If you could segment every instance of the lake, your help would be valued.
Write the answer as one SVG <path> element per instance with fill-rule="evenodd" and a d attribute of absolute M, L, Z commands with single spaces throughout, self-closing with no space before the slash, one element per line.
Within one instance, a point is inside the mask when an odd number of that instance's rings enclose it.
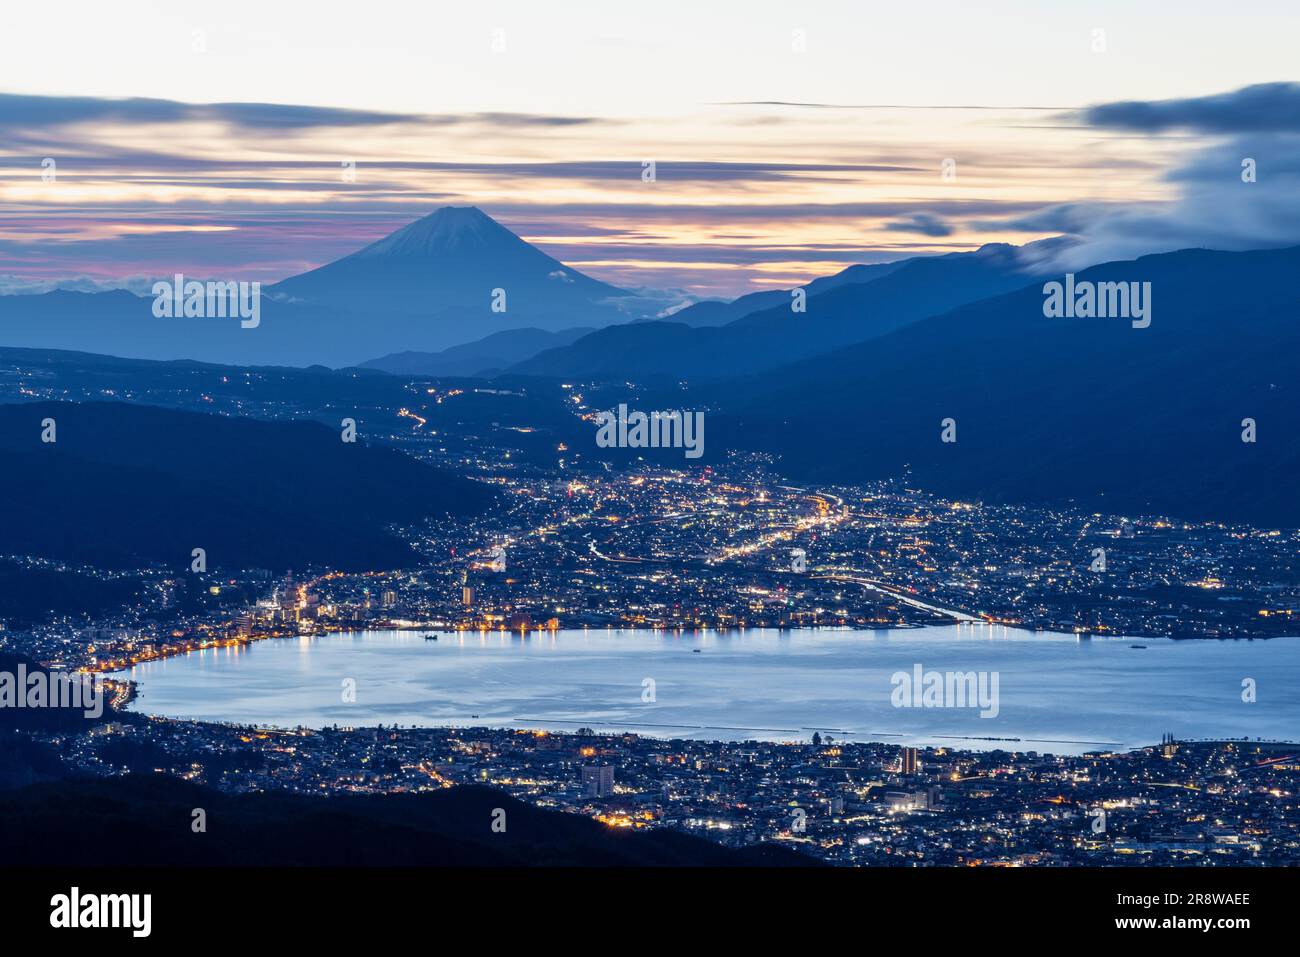
<path fill-rule="evenodd" d="M 289 727 L 402 725 L 515 727 L 560 730 L 630 731 L 653 736 L 734 740 L 808 740 L 815 731 L 839 739 L 975 749 L 997 748 L 1071 753 L 1154 744 L 1168 731 L 1181 738 L 1236 737 L 1300 740 L 1300 639 L 1230 641 L 1094 638 L 1026 632 L 997 626 L 957 625 L 917 629 L 690 632 L 567 630 L 554 633 L 442 632 L 435 643 L 412 631 L 357 631 L 321 637 L 265 640 L 240 648 L 209 650 L 139 665 L 123 673 L 139 683 L 135 710 L 162 716 Z M 946 672 L 974 674 L 984 692 L 996 692 L 995 709 L 956 697 Z M 935 671 L 942 694 L 929 699 L 902 687 L 901 673 L 912 679 L 919 669 L 923 687 Z M 1243 679 L 1255 682 L 1255 702 L 1243 701 Z"/>

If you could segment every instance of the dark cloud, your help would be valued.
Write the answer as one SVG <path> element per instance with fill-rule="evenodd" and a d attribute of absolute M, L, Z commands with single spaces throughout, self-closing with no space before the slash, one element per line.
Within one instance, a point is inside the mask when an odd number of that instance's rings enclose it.
<path fill-rule="evenodd" d="M 42 156 L 59 157 L 61 169 L 84 177 L 99 175 L 146 185 L 200 185 L 228 189 L 264 189 L 275 184 L 296 190 L 328 190 L 340 187 L 338 160 L 260 160 L 183 156 L 118 149 L 110 145 L 43 135 L 24 139 L 21 145 L 32 151 L 28 156 L 0 158 L 0 171 L 39 176 Z M 454 173 L 514 180 L 570 180 L 596 184 L 623 183 L 642 188 L 642 160 L 584 160 L 537 162 L 462 162 L 368 159 L 357 157 L 357 178 L 352 191 L 376 198 L 385 190 L 395 197 L 408 188 L 394 174 L 405 172 Z M 656 180 L 664 185 L 719 182 L 735 185 L 789 182 L 832 182 L 857 174 L 926 174 L 930 170 L 916 166 L 875 163 L 827 163 L 695 162 L 656 161 Z M 311 171 L 317 176 L 288 175 Z M 18 145 L 11 136 L 9 146 Z"/>
<path fill-rule="evenodd" d="M 595 124 L 609 125 L 618 122 L 605 118 L 559 116 L 498 112 L 470 114 L 442 115 L 437 118 L 439 122 L 446 124 L 465 123 L 476 123 L 501 127 L 565 127 Z"/>
<path fill-rule="evenodd" d="M 1126 101 L 1097 105 L 1081 111 L 1079 115 L 1086 124 L 1096 127 L 1153 133 L 1177 130 L 1214 134 L 1232 134 L 1274 132 L 1300 132 L 1300 83 L 1276 82 L 1248 86 L 1235 91 L 1207 96 L 1156 101 Z"/>
<path fill-rule="evenodd" d="M 1051 204 L 1019 216 L 975 220 L 965 224 L 974 230 L 984 232 L 1002 232 L 1007 230 L 1074 235 L 1080 234 L 1107 216 L 1122 211 L 1132 211 L 1137 203 L 1111 204 L 1096 202 L 1079 202 L 1081 203 Z"/>
<path fill-rule="evenodd" d="M 596 182 L 630 181 L 640 184 L 643 170 L 642 160 L 614 160 L 531 162 L 461 162 L 357 159 L 357 172 L 447 172 L 518 178 L 572 179 Z M 688 162 L 656 161 L 656 179 L 666 182 L 729 182 L 827 179 L 842 173 L 882 172 L 893 173 L 929 173 L 929 169 L 908 165 L 819 163 Z M 338 169 L 338 163 L 313 160 L 242 160 L 170 155 L 162 153 L 122 152 L 99 149 L 94 156 L 77 159 L 80 172 L 99 172 L 117 176 L 138 169 L 154 173 L 250 172 L 263 174 L 246 182 L 266 185 L 265 176 L 277 171 Z M 13 158 L 0 161 L 0 168 L 15 166 Z"/>
<path fill-rule="evenodd" d="M 393 125 L 445 126 L 450 125 L 486 125 L 498 127 L 560 127 L 610 122 L 596 118 L 495 112 L 447 115 L 384 112 L 300 105 L 261 103 L 228 103 L 196 104 L 153 98 L 112 98 L 0 94 L 0 129 L 30 131 L 86 123 L 150 124 L 218 121 L 246 131 L 297 130 Z"/>
<path fill-rule="evenodd" d="M 1148 136 L 1176 131 L 1189 144 L 1186 152 L 1164 171 L 1163 179 L 1177 187 L 1177 195 L 1170 201 L 1088 202 L 1046 206 L 1036 211 L 975 221 L 970 225 L 981 230 L 1011 229 L 1067 235 L 1074 242 L 1042 247 L 1045 264 L 1066 269 L 1192 247 L 1238 250 L 1300 244 L 1300 84 L 1280 81 L 1208 96 L 1157 101 L 1125 101 L 1098 105 L 1071 115 L 1096 129 Z"/>
<path fill-rule="evenodd" d="M 953 234 L 953 227 L 941 218 L 932 214 L 923 212 L 917 212 L 911 214 L 903 219 L 886 224 L 886 229 L 897 232 L 916 233 L 932 237 L 944 237 Z"/>

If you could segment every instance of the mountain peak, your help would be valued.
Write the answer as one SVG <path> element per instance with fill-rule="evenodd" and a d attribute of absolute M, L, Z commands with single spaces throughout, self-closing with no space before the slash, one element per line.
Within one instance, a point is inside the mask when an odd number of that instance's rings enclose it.
<path fill-rule="evenodd" d="M 463 319 L 470 315 L 492 318 L 500 329 L 507 307 L 511 325 L 523 321 L 544 327 L 550 316 L 567 329 L 582 320 L 619 319 L 622 313 L 608 301 L 624 295 L 622 290 L 586 276 L 528 243 L 478 208 L 466 205 L 441 207 L 356 252 L 312 270 L 284 280 L 272 287 L 275 295 L 307 303 L 326 304 L 337 309 L 417 315 L 441 314 L 456 310 Z"/>
<path fill-rule="evenodd" d="M 423 256 L 497 248 L 506 245 L 523 244 L 522 240 L 475 206 L 447 206 L 436 210 L 356 253 L 360 257 L 383 256 Z"/>

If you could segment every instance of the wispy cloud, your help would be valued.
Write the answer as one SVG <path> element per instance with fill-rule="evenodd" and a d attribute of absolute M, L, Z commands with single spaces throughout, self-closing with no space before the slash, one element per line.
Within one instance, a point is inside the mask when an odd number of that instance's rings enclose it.
<path fill-rule="evenodd" d="M 753 100 L 751 101 L 725 101 L 714 104 L 724 106 L 751 106 L 784 107 L 823 110 L 948 110 L 963 111 L 981 110 L 996 111 L 1063 111 L 1065 107 L 1036 105 L 979 105 L 957 104 L 886 104 L 882 103 L 856 104 L 790 101 L 774 100 Z"/>
<path fill-rule="evenodd" d="M 1137 254 L 1168 243 L 1211 240 L 1213 228 L 1236 244 L 1279 241 L 1291 232 L 1288 200 L 1266 199 L 1300 163 L 1300 153 L 1290 141 L 1295 84 L 1272 84 L 1215 97 L 1102 105 L 1072 112 L 1048 106 L 737 100 L 682 116 L 618 117 L 507 112 L 420 113 L 250 102 L 186 103 L 167 99 L 0 95 L 0 270 L 7 284 L 57 281 L 105 283 L 153 274 L 230 272 L 271 281 L 343 256 L 443 204 L 476 204 L 561 260 L 619 285 L 666 284 L 704 295 L 734 295 L 756 286 L 804 281 L 847 262 L 878 261 L 898 254 L 972 248 L 988 240 L 1023 242 L 1061 233 L 1082 238 L 1073 255 Z M 1248 205 L 1224 222 L 1223 204 L 1178 203 L 1180 196 L 1207 196 L 1224 175 L 1234 185 L 1236 137 L 1247 136 L 1262 173 L 1255 196 L 1224 197 Z M 42 181 L 42 157 L 57 160 L 58 180 Z M 1245 132 L 1224 132 L 1233 111 L 1251 114 L 1233 121 Z M 941 164 L 955 160 L 956 179 L 940 178 Z M 888 116 L 853 118 L 854 111 L 888 111 Z M 1052 115 L 1031 124 L 1023 111 Z"/>

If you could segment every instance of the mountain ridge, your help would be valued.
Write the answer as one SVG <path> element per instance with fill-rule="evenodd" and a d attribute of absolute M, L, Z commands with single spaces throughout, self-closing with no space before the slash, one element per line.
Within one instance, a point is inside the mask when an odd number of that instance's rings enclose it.
<path fill-rule="evenodd" d="M 280 569 L 307 566 L 358 569 L 415 565 L 415 550 L 386 529 L 392 524 L 413 524 L 430 515 L 478 515 L 496 500 L 496 493 L 483 484 L 451 475 L 387 447 L 341 443 L 338 431 L 311 421 L 282 422 L 221 416 L 122 402 L 43 402 L 0 404 L 0 447 L 10 467 L 0 471 L 0 552 L 49 558 L 105 568 L 135 568 L 150 564 L 188 568 L 192 548 L 205 547 L 211 567 Z M 43 420 L 54 419 L 56 442 L 42 442 Z"/>
<path fill-rule="evenodd" d="M 975 251 L 909 259 L 892 269 L 873 272 L 866 281 L 834 285 L 806 298 L 804 313 L 793 311 L 788 292 L 782 304 L 754 311 L 720 326 L 696 328 L 669 320 L 607 327 L 563 347 L 546 351 L 507 370 L 513 374 L 552 377 L 576 377 L 600 379 L 719 378 L 750 374 L 862 342 L 950 308 L 1016 288 L 1032 278 L 1031 268 L 1022 257 L 1021 247 L 991 243 Z"/>
<path fill-rule="evenodd" d="M 410 350 L 389 354 L 361 363 L 358 368 L 397 375 L 487 377 L 497 374 L 513 363 L 529 358 L 547 349 L 566 345 L 596 330 L 584 327 L 553 332 L 530 327 L 496 332 L 474 342 L 458 345 L 436 352 Z"/>
<path fill-rule="evenodd" d="M 1042 282 L 952 309 L 835 353 L 702 388 L 695 400 L 724 410 L 710 422 L 711 442 L 774 453 L 797 478 L 852 482 L 909 473 L 917 484 L 947 496 L 993 501 L 1075 501 L 1111 511 L 1300 528 L 1300 502 L 1289 490 L 1289 478 L 1300 468 L 1300 400 L 1294 376 L 1300 329 L 1292 320 L 1296 299 L 1288 277 L 1300 270 L 1300 247 L 1243 252 L 1183 250 L 1093 266 L 1076 272 L 1076 282 L 1151 282 L 1151 327 L 1133 329 L 1128 318 L 1046 318 Z M 1258 441 L 1242 442 L 1243 419 L 1258 422 Z M 941 422 L 955 422 L 956 442 L 941 442 Z"/>

